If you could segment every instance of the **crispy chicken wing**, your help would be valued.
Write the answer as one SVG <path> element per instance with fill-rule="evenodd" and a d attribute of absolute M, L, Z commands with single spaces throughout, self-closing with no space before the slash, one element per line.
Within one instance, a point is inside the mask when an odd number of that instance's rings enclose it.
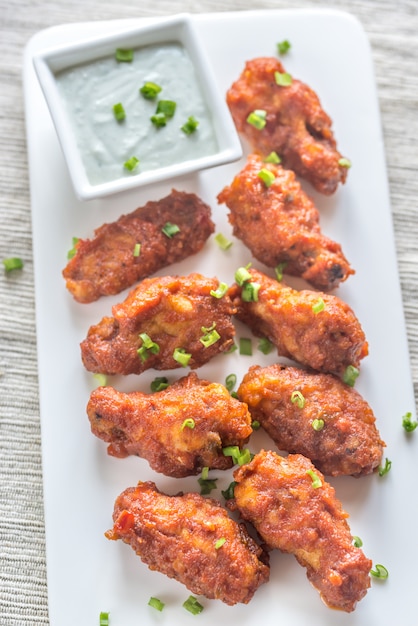
<path fill-rule="evenodd" d="M 113 317 L 106 317 L 89 329 L 86 339 L 81 344 L 82 361 L 88 371 L 106 374 L 139 374 L 150 368 L 161 369 L 171 369 L 187 365 L 194 369 L 202 365 L 218 354 L 226 351 L 232 346 L 235 330 L 230 318 L 235 310 L 228 295 L 218 299 L 210 294 L 219 287 L 219 280 L 194 273 L 186 277 L 168 276 L 145 279 L 129 293 L 125 301 L 112 308 Z"/>
<path fill-rule="evenodd" d="M 152 482 L 138 484 L 137 488 L 128 488 L 116 499 L 113 517 L 114 527 L 105 534 L 111 540 L 121 539 L 130 546 L 147 566 L 181 582 L 193 593 L 203 595 L 210 599 L 218 599 L 229 605 L 249 602 L 260 585 L 268 581 L 269 571 L 264 552 L 249 535 L 244 526 L 231 519 L 226 511 L 215 500 L 192 493 L 176 496 L 169 496 L 160 492 Z"/>
<path fill-rule="evenodd" d="M 254 154 L 249 156 L 246 166 L 218 196 L 218 202 L 226 204 L 230 211 L 229 220 L 233 227 L 233 232 L 251 251 L 254 257 L 269 267 L 275 267 L 280 264 L 284 264 L 284 273 L 300 276 L 318 289 L 329 290 L 336 287 L 350 275 L 354 273 L 342 252 L 340 245 L 322 234 L 319 224 L 319 213 L 313 202 L 302 189 L 293 172 L 278 165 L 263 162 L 262 158 Z M 258 175 L 262 169 L 267 170 L 274 176 L 274 180 L 268 188 Z"/>
<path fill-rule="evenodd" d="M 94 239 L 79 240 L 75 246 L 76 254 L 68 263 L 63 272 L 67 287 L 77 301 L 84 303 L 92 302 L 102 296 L 116 294 L 160 269 L 186 258 L 200 251 L 208 238 L 214 231 L 210 207 L 194 194 L 174 190 L 166 197 L 157 201 L 151 201 L 129 214 L 121 216 L 116 222 L 105 224 L 96 230 Z M 169 231 L 164 234 L 163 228 L 168 224 L 174 225 L 179 229 L 171 235 Z M 139 244 L 138 254 L 134 254 L 136 244 Z"/>
<path fill-rule="evenodd" d="M 329 475 L 364 475 L 373 472 L 381 463 L 384 444 L 375 425 L 375 417 L 371 408 L 356 390 L 333 375 L 306 371 L 293 367 L 286 367 L 278 364 L 265 367 L 253 366 L 244 377 L 237 391 L 238 398 L 247 404 L 253 420 L 257 420 L 273 439 L 280 450 L 292 453 L 299 453 L 309 458 L 322 473 Z"/>
<path fill-rule="evenodd" d="M 243 287 L 233 284 L 228 291 L 237 310 L 237 318 L 248 325 L 255 335 L 268 338 L 277 348 L 279 355 L 289 358 L 318 371 L 342 375 L 348 366 L 358 367 L 361 359 L 368 354 L 368 345 L 359 322 L 350 307 L 336 296 L 307 290 L 297 291 L 255 269 L 250 269 L 251 279 L 250 283 L 255 283 L 259 288 L 256 301 L 245 301 L 242 296 Z"/>
<path fill-rule="evenodd" d="M 232 467 L 232 458 L 224 456 L 222 450 L 224 446 L 236 445 L 241 448 L 252 433 L 251 418 L 246 405 L 232 397 L 223 385 L 199 379 L 193 372 L 170 385 L 167 389 L 151 394 L 145 394 L 140 392 L 122 393 L 110 387 L 100 387 L 93 391 L 87 406 L 87 411 L 93 434 L 109 443 L 108 453 L 114 456 L 123 457 L 134 454 L 147 459 L 153 469 L 168 476 L 179 477 L 198 474 L 205 466 L 214 469 L 226 469 Z"/>
<path fill-rule="evenodd" d="M 364 597 L 370 585 L 370 571 L 372 563 L 361 550 L 353 545 L 353 539 L 347 521 L 348 516 L 336 496 L 334 490 L 307 458 L 298 454 L 283 458 L 271 451 L 261 451 L 247 464 L 235 471 L 235 503 L 243 518 L 251 522 L 268 546 L 295 555 L 299 563 L 307 569 L 307 577 L 329 607 L 349 612 L 353 611 L 357 602 Z"/>
<path fill-rule="evenodd" d="M 227 92 L 227 102 L 238 131 L 247 139 L 253 150 L 266 156 L 273 150 L 281 157 L 285 166 L 307 180 L 319 191 L 325 194 L 331 194 L 336 191 L 338 184 L 345 182 L 347 174 L 347 161 L 341 161 L 341 156 L 336 147 L 336 143 L 332 130 L 332 121 L 322 108 L 318 97 L 312 89 L 302 82 L 293 78 L 287 86 L 278 85 L 275 78 L 287 73 L 278 59 L 267 57 L 254 59 L 247 62 L 241 75 Z M 246 120 L 253 111 L 265 111 L 265 125 L 260 129 Z"/>

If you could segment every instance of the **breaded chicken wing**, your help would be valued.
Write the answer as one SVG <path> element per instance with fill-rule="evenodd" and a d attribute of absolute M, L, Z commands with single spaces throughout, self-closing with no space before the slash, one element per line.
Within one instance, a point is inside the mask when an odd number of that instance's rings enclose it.
<path fill-rule="evenodd" d="M 347 160 L 343 160 L 337 149 L 332 129 L 332 121 L 322 108 L 319 98 L 313 90 L 301 81 L 289 77 L 280 61 L 276 58 L 264 57 L 248 61 L 241 75 L 227 92 L 227 102 L 238 131 L 246 138 L 253 150 L 266 156 L 273 150 L 282 158 L 284 166 L 310 182 L 318 191 L 328 195 L 336 191 L 339 183 L 344 183 L 347 175 Z M 247 121 L 250 114 L 254 112 L 263 114 L 265 123 L 253 125 Z M 284 74 L 286 85 L 279 85 Z"/>
<path fill-rule="evenodd" d="M 299 453 L 309 458 L 322 473 L 332 476 L 345 475 L 364 475 L 373 472 L 381 463 L 384 444 L 375 425 L 375 417 L 371 408 L 356 390 L 333 375 L 320 373 L 309 372 L 296 368 L 276 364 L 266 367 L 252 366 L 244 378 L 237 391 L 238 398 L 247 404 L 253 420 L 257 420 L 273 439 L 279 449 L 291 453 Z"/>
<path fill-rule="evenodd" d="M 145 279 L 129 293 L 126 300 L 112 307 L 113 317 L 106 317 L 89 329 L 86 339 L 81 344 L 82 361 L 88 371 L 106 374 L 139 374 L 148 369 L 172 369 L 187 365 L 194 369 L 202 365 L 218 354 L 226 351 L 232 346 L 235 330 L 230 318 L 235 311 L 228 294 L 219 299 L 210 294 L 219 287 L 219 280 L 194 273 L 187 276 L 168 276 Z"/>
<path fill-rule="evenodd" d="M 293 172 L 285 169 L 280 165 L 264 163 L 262 158 L 254 154 L 249 156 L 246 165 L 229 186 L 225 187 L 218 196 L 218 202 L 226 204 L 230 210 L 229 220 L 233 227 L 233 232 L 250 250 L 255 258 L 271 268 L 283 264 L 285 273 L 301 277 L 318 289 L 327 291 L 336 287 L 350 275 L 354 273 L 341 250 L 341 246 L 322 234 L 319 224 L 319 213 L 313 202 L 302 189 Z M 258 175 L 261 170 L 266 170 L 274 176 L 273 182 L 267 187 Z"/>
<path fill-rule="evenodd" d="M 237 311 L 236 316 L 250 328 L 256 336 L 267 337 L 277 348 L 279 355 L 289 358 L 318 371 L 343 375 L 348 366 L 358 367 L 361 359 L 368 354 L 368 345 L 359 322 L 350 307 L 336 296 L 307 290 L 297 291 L 255 269 L 250 269 L 251 282 L 259 287 L 255 301 L 247 301 L 242 297 L 243 287 L 235 284 L 230 287 L 229 294 Z"/>
<path fill-rule="evenodd" d="M 158 270 L 184 259 L 200 251 L 208 238 L 214 231 L 210 207 L 194 194 L 173 190 L 168 196 L 157 201 L 151 201 L 129 214 L 121 216 L 116 222 L 105 224 L 96 230 L 94 239 L 79 240 L 75 246 L 76 254 L 68 263 L 63 272 L 67 288 L 77 301 L 84 303 L 92 302 L 102 296 L 116 294 Z M 170 225 L 175 227 L 170 232 Z"/>
<path fill-rule="evenodd" d="M 146 459 L 155 471 L 177 478 L 200 473 L 205 466 L 214 469 L 227 469 L 232 467 L 232 459 L 223 454 L 223 447 L 233 445 L 243 447 L 252 432 L 251 417 L 245 404 L 233 398 L 223 385 L 199 379 L 193 372 L 159 392 L 148 395 L 140 392 L 122 393 L 111 387 L 100 387 L 93 391 L 87 406 L 87 411 L 93 434 L 109 443 L 108 453 L 114 456 L 123 457 L 133 454 Z"/>
<path fill-rule="evenodd" d="M 323 600 L 329 607 L 349 612 L 353 611 L 357 602 L 364 597 L 370 585 L 370 571 L 372 563 L 361 550 L 353 545 L 353 539 L 347 521 L 348 514 L 344 510 L 333 489 L 308 459 L 301 455 L 289 455 L 286 459 L 270 451 L 261 451 L 247 464 L 235 471 L 235 503 L 243 518 L 251 522 L 268 546 L 294 555 L 300 564 L 306 568 L 308 579 L 319 592 Z"/>
<path fill-rule="evenodd" d="M 225 509 L 215 500 L 192 493 L 176 496 L 169 496 L 161 493 L 152 482 L 140 483 L 136 487 L 127 489 L 116 499 L 113 516 L 114 527 L 105 534 L 111 540 L 121 539 L 130 546 L 147 566 L 181 582 L 193 593 L 205 596 L 210 599 L 218 599 L 229 605 L 249 602 L 260 585 L 268 581 L 269 571 L 263 551 L 250 536 L 243 525 L 231 519 Z"/>

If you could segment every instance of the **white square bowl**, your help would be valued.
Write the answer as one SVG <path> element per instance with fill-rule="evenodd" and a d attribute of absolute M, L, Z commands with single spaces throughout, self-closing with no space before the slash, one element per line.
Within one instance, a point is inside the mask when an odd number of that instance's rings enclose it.
<path fill-rule="evenodd" d="M 34 66 L 52 118 L 76 194 L 80 200 L 89 200 L 238 160 L 242 155 L 241 145 L 224 97 L 219 90 L 210 64 L 195 33 L 192 18 L 187 14 L 180 14 L 138 27 L 125 29 L 106 36 L 95 36 L 87 40 L 42 51 L 33 57 Z M 169 44 L 175 46 L 184 51 L 192 65 L 192 69 L 203 108 L 207 112 L 206 131 L 210 123 L 213 142 L 206 142 L 204 132 L 199 135 L 200 123 L 189 144 L 198 148 L 197 154 L 188 153 L 181 157 L 176 154 L 170 163 L 171 151 L 188 144 L 180 127 L 186 120 L 177 107 L 175 115 L 177 119 L 174 126 L 174 118 L 168 121 L 167 126 L 171 126 L 171 138 L 164 134 L 165 128 L 155 128 L 150 119 L 149 113 L 155 111 L 155 102 L 146 103 L 138 92 L 145 78 L 138 73 L 137 82 L 131 84 L 137 99 L 136 107 L 148 107 L 145 114 L 136 110 L 134 116 L 137 122 L 148 126 L 140 131 L 126 130 L 125 121 L 118 123 L 115 119 L 108 100 L 106 111 L 95 110 L 101 121 L 105 120 L 112 132 L 123 132 L 130 143 L 135 134 L 149 133 L 157 143 L 152 164 L 146 164 L 141 168 L 141 146 L 139 138 L 138 154 L 127 153 L 119 158 L 111 175 L 112 163 L 105 166 L 99 162 L 103 155 L 111 162 L 112 157 L 102 151 L 120 144 L 113 138 L 104 143 L 97 133 L 97 123 L 93 133 L 97 144 L 80 147 L 88 133 L 79 131 L 80 137 L 76 137 L 77 121 L 71 108 L 76 103 L 87 124 L 93 124 L 89 117 L 94 106 L 90 101 L 84 107 L 78 100 L 80 93 L 86 91 L 94 100 L 97 90 L 97 82 L 90 90 L 87 77 L 82 89 L 77 84 L 73 97 L 65 99 L 60 84 L 60 76 L 79 68 L 103 62 L 128 67 L 127 63 L 118 64 L 115 60 L 115 52 L 117 48 L 140 50 L 155 48 Z M 130 173 L 122 164 L 132 156 L 139 158 L 139 167 Z M 117 87 L 114 92 L 114 105 L 120 101 Z M 88 158 L 93 164 L 91 172 L 85 164 Z M 212 146 L 210 153 L 205 153 L 207 143 Z M 105 70 L 102 78 L 104 83 L 107 75 Z M 182 83 L 180 79 L 177 86 L 182 90 Z M 98 124 L 99 129 L 106 126 Z"/>

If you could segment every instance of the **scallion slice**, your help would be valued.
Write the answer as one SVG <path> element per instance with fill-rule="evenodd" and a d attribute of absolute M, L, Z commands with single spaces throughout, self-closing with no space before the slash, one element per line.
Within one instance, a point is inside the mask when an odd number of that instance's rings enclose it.
<path fill-rule="evenodd" d="M 145 99 L 151 100 L 155 99 L 157 95 L 161 92 L 162 88 L 161 86 L 153 82 L 149 81 L 148 81 L 144 83 L 144 85 L 138 90 Z"/>
<path fill-rule="evenodd" d="M 215 298 L 220 299 L 225 295 L 228 290 L 228 286 L 225 282 L 220 282 L 219 285 L 216 290 L 212 290 L 210 291 L 210 295 Z"/>
<path fill-rule="evenodd" d="M 164 127 L 167 123 L 167 119 L 165 114 L 163 113 L 154 113 L 156 114 L 152 115 L 150 119 L 153 124 L 158 128 Z"/>
<path fill-rule="evenodd" d="M 355 367 L 353 365 L 349 365 L 346 369 L 343 374 L 343 381 L 350 386 L 353 387 L 357 378 L 359 375 L 359 370 Z"/>
<path fill-rule="evenodd" d="M 310 469 L 306 471 L 306 474 L 309 475 L 312 481 L 312 487 L 315 489 L 319 488 L 322 486 L 322 482 L 318 475 L 314 472 L 315 471 Z"/>
<path fill-rule="evenodd" d="M 248 116 L 246 120 L 248 123 L 258 130 L 262 130 L 266 124 L 266 118 L 267 112 L 264 110 L 253 110 Z"/>
<path fill-rule="evenodd" d="M 279 263 L 274 269 L 277 280 L 280 282 L 282 281 L 283 277 L 284 270 L 287 264 L 287 262 L 281 262 L 283 263 Z"/>
<path fill-rule="evenodd" d="M 221 492 L 225 500 L 229 500 L 234 498 L 234 490 L 237 483 L 234 481 L 232 481 L 229 485 L 226 490 L 222 490 Z"/>
<path fill-rule="evenodd" d="M 76 246 L 77 242 L 78 244 L 79 238 L 77 237 L 73 237 L 72 240 L 72 249 L 69 250 L 67 254 L 67 259 L 69 260 L 74 257 L 77 251 Z"/>
<path fill-rule="evenodd" d="M 279 164 L 281 163 L 281 159 L 278 154 L 274 151 L 271 152 L 271 153 L 264 158 L 264 162 L 268 163 Z"/>
<path fill-rule="evenodd" d="M 174 115 L 176 108 L 176 102 L 169 100 L 160 100 L 157 105 L 156 114 L 162 113 L 163 114 L 168 118 L 172 118 Z"/>
<path fill-rule="evenodd" d="M 252 342 L 251 338 L 240 338 L 239 343 L 239 354 L 245 356 L 252 356 Z"/>
<path fill-rule="evenodd" d="M 251 426 L 253 430 L 257 430 L 259 429 L 261 425 L 259 421 L 258 420 L 254 420 L 251 424 Z"/>
<path fill-rule="evenodd" d="M 258 294 L 260 287 L 260 283 L 250 282 L 246 282 L 243 286 L 241 293 L 242 300 L 246 302 L 258 302 Z"/>
<path fill-rule="evenodd" d="M 143 362 L 145 362 L 151 354 L 158 354 L 160 350 L 159 345 L 151 339 L 147 333 L 140 333 L 139 336 L 142 341 L 142 345 L 138 348 L 137 353 Z"/>
<path fill-rule="evenodd" d="M 6 272 L 12 271 L 18 269 L 22 269 L 23 267 L 23 260 L 17 257 L 10 257 L 12 258 L 7 258 L 2 261 Z"/>
<path fill-rule="evenodd" d="M 213 479 L 205 478 L 203 475 L 203 471 L 201 477 L 199 477 L 198 482 L 200 486 L 200 495 L 207 495 L 211 493 L 211 491 L 216 489 L 217 488 L 217 484 L 216 483 L 218 479 L 217 478 Z"/>
<path fill-rule="evenodd" d="M 134 57 L 134 50 L 132 49 L 128 49 L 118 48 L 115 53 L 115 57 L 118 62 L 132 62 Z"/>
<path fill-rule="evenodd" d="M 159 611 L 162 611 L 165 605 L 162 601 L 155 597 L 151 597 L 148 603 L 148 605 L 155 609 Z"/>
<path fill-rule="evenodd" d="M 165 377 L 157 377 L 150 383 L 150 388 L 152 392 L 158 392 L 163 390 L 167 388 L 169 385 L 168 379 Z"/>
<path fill-rule="evenodd" d="M 232 245 L 232 241 L 228 240 L 222 233 L 218 233 L 214 238 L 219 247 L 223 250 L 225 250 L 229 249 Z"/>
<path fill-rule="evenodd" d="M 188 611 L 194 615 L 196 615 L 202 612 L 204 608 L 198 601 L 197 598 L 191 595 L 183 604 L 183 607 Z"/>
<path fill-rule="evenodd" d="M 292 83 L 292 77 L 289 73 L 285 72 L 283 73 L 276 71 L 274 74 L 275 81 L 278 86 L 285 87 L 290 86 Z"/>
<path fill-rule="evenodd" d="M 374 569 L 370 569 L 370 573 L 373 577 L 381 579 L 387 579 L 389 575 L 387 568 L 380 564 L 376 564 Z"/>
<path fill-rule="evenodd" d="M 192 356 L 191 354 L 186 352 L 187 351 L 183 348 L 176 348 L 173 353 L 173 359 L 177 362 L 183 367 L 187 367 Z"/>
<path fill-rule="evenodd" d="M 113 106 L 113 110 L 114 116 L 117 121 L 123 121 L 126 117 L 126 113 L 122 103 L 118 103 L 114 105 Z"/>
<path fill-rule="evenodd" d="M 380 477 L 382 477 L 387 474 L 390 470 L 392 465 L 392 463 L 387 457 L 385 460 L 385 464 L 384 466 L 380 465 L 378 469 L 378 473 Z"/>
<path fill-rule="evenodd" d="M 220 335 L 215 328 L 216 324 L 214 322 L 211 327 L 207 328 L 208 327 L 201 327 L 201 332 L 204 334 L 200 337 L 200 341 L 205 348 L 209 347 L 215 343 L 220 339 Z"/>
<path fill-rule="evenodd" d="M 181 427 L 181 430 L 184 430 L 186 427 L 190 429 L 194 429 L 195 427 L 195 420 L 192 418 L 188 418 L 184 420 Z"/>
<path fill-rule="evenodd" d="M 259 341 L 258 346 L 258 350 L 264 354 L 265 355 L 269 354 L 273 349 L 274 348 L 274 344 L 267 338 L 261 338 Z"/>
<path fill-rule="evenodd" d="M 402 425 L 405 430 L 405 431 L 409 433 L 414 431 L 417 427 L 418 426 L 418 422 L 412 420 L 412 414 L 411 412 L 407 412 L 402 418 Z"/>
<path fill-rule="evenodd" d="M 324 428 L 325 423 L 323 419 L 319 418 L 312 420 L 312 427 L 315 431 L 319 432 L 320 431 Z"/>
<path fill-rule="evenodd" d="M 178 225 L 170 222 L 166 222 L 162 228 L 162 232 L 169 238 L 171 238 L 180 231 L 180 229 Z"/>
<path fill-rule="evenodd" d="M 305 404 L 305 399 L 301 391 L 297 390 L 296 390 L 292 392 L 291 396 L 291 400 L 292 404 L 296 404 L 300 409 L 304 408 Z"/>
<path fill-rule="evenodd" d="M 97 387 L 103 387 L 107 385 L 107 376 L 104 374 L 99 373 L 95 373 L 94 375 L 93 373 L 93 377 L 97 382 Z"/>
<path fill-rule="evenodd" d="M 232 460 L 235 465 L 243 465 L 251 461 L 251 452 L 247 449 L 242 450 L 237 446 L 228 446 L 222 449 L 224 456 L 231 456 Z"/>
<path fill-rule="evenodd" d="M 291 46 L 290 42 L 288 40 L 284 40 L 282 41 L 277 43 L 277 50 L 280 55 L 284 55 L 285 54 L 290 50 Z"/>
<path fill-rule="evenodd" d="M 132 156 L 131 158 L 127 160 L 124 164 L 125 169 L 132 172 L 133 171 L 138 168 L 139 160 L 136 156 Z"/>
<path fill-rule="evenodd" d="M 191 135 L 192 134 L 196 131 L 199 124 L 195 117 L 191 116 L 189 116 L 187 121 L 186 122 L 186 123 L 181 126 L 181 130 L 187 135 Z"/>
<path fill-rule="evenodd" d="M 237 381 L 237 377 L 236 374 L 232 373 L 227 376 L 225 380 L 225 385 L 226 389 L 230 392 L 233 391 Z"/>
<path fill-rule="evenodd" d="M 350 160 L 347 158 L 343 157 L 339 159 L 338 164 L 341 167 L 350 168 L 352 164 Z"/>
<path fill-rule="evenodd" d="M 243 286 L 245 282 L 250 281 L 252 277 L 248 270 L 251 264 L 250 264 L 245 267 L 241 267 L 236 270 L 235 275 L 235 280 L 238 286 Z"/>
<path fill-rule="evenodd" d="M 275 179 L 275 175 L 269 170 L 265 168 L 262 168 L 257 174 L 260 179 L 264 182 L 264 184 L 267 188 L 271 186 Z"/>
<path fill-rule="evenodd" d="M 226 538 L 224 537 L 220 537 L 215 543 L 215 549 L 217 550 L 221 548 L 226 542 Z"/>
<path fill-rule="evenodd" d="M 135 257 L 139 257 L 140 255 L 141 245 L 140 243 L 136 243 L 134 247 L 133 256 Z"/>
<path fill-rule="evenodd" d="M 324 310 L 325 306 L 324 300 L 320 297 L 319 297 L 312 306 L 312 311 L 316 314 Z"/>
<path fill-rule="evenodd" d="M 99 626 L 109 626 L 109 613 L 107 612 L 100 612 L 99 621 Z"/>
<path fill-rule="evenodd" d="M 363 542 L 360 537 L 357 536 L 353 536 L 353 545 L 358 548 L 360 548 L 363 546 Z"/>

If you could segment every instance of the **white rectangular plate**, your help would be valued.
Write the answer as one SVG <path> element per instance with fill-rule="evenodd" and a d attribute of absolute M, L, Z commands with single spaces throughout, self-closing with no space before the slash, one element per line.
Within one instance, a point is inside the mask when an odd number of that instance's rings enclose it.
<path fill-rule="evenodd" d="M 61 274 L 73 236 L 91 237 L 94 228 L 167 193 L 173 188 L 197 193 L 212 206 L 217 231 L 232 237 L 225 207 L 217 205 L 216 196 L 241 168 L 241 162 L 112 198 L 82 203 L 75 198 L 48 110 L 33 71 L 32 58 L 37 51 L 60 42 L 76 41 L 91 32 L 109 33 L 127 23 L 107 22 L 60 26 L 38 33 L 26 47 L 24 77 L 33 219 L 37 324 L 50 620 L 52 626 L 90 626 L 98 623 L 99 611 L 110 611 L 112 626 L 140 624 L 252 624 L 270 621 L 315 626 L 410 624 L 416 601 L 412 588 L 418 556 L 418 543 L 409 536 L 418 516 L 418 500 L 415 496 L 418 464 L 413 433 L 409 438 L 402 429 L 402 415 L 415 412 L 396 258 L 378 105 L 369 45 L 360 24 L 348 15 L 328 10 L 295 10 L 214 14 L 194 16 L 223 93 L 238 76 L 248 58 L 276 55 L 276 42 L 289 38 L 293 48 L 283 60 L 286 70 L 315 89 L 332 120 L 339 147 L 353 162 L 346 184 L 330 199 L 311 192 L 320 209 L 322 231 L 339 242 L 357 273 L 339 288 L 338 295 L 350 304 L 365 329 L 371 354 L 364 360 L 356 387 L 373 408 L 393 468 L 385 477 L 341 478 L 331 480 L 350 517 L 351 531 L 362 538 L 366 555 L 389 569 L 389 580 L 372 582 L 372 588 L 350 616 L 325 607 L 292 556 L 272 553 L 270 582 L 259 589 L 249 605 L 231 607 L 201 598 L 205 610 L 195 618 L 180 606 L 189 594 L 185 586 L 150 571 L 126 544 L 108 541 L 103 534 L 112 525 L 113 502 L 120 492 L 140 480 L 154 480 L 162 491 L 197 490 L 197 478 L 180 481 L 152 473 L 146 462 L 136 457 L 122 460 L 108 457 L 105 444 L 91 435 L 85 407 L 95 382 L 82 366 L 79 345 L 90 325 L 99 321 L 126 293 L 88 305 L 76 304 L 66 290 Z M 211 237 L 201 254 L 167 269 L 163 273 L 184 274 L 197 270 L 231 284 L 235 268 L 251 261 L 249 253 L 237 239 L 229 252 L 222 252 Z M 268 364 L 278 359 L 275 355 L 264 356 L 254 348 L 254 357 L 221 356 L 197 372 L 202 377 L 223 383 L 227 374 L 236 372 L 239 382 L 251 363 Z M 158 372 L 111 381 L 117 389 L 149 391 L 149 384 Z M 147 606 L 150 595 L 167 602 L 162 614 Z M 274 445 L 258 433 L 249 443 L 253 452 L 261 445 Z M 231 474 L 211 473 L 219 477 L 216 497 L 229 483 Z M 167 372 L 171 382 L 187 370 Z M 237 323 L 237 337 L 250 333 Z"/>

